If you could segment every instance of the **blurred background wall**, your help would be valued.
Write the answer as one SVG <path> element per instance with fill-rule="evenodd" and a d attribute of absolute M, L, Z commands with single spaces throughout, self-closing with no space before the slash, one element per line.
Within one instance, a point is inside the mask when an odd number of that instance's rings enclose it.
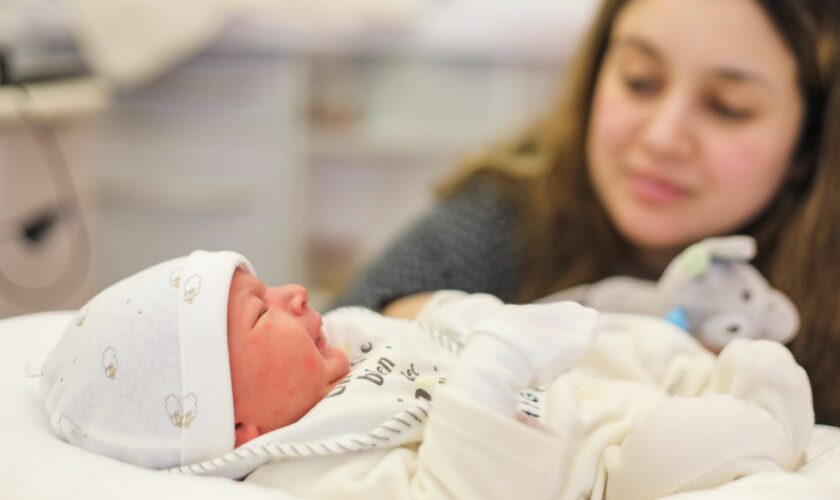
<path fill-rule="evenodd" d="M 432 187 L 455 168 L 460 157 L 516 130 L 552 104 L 568 61 L 597 5 L 595 0 L 431 0 L 301 1 L 4 0 L 0 12 L 0 317 L 40 310 L 78 307 L 100 288 L 151 264 L 198 248 L 238 250 L 250 258 L 261 277 L 269 283 L 296 281 L 311 287 L 314 304 L 322 306 L 401 229 L 433 203 Z"/>

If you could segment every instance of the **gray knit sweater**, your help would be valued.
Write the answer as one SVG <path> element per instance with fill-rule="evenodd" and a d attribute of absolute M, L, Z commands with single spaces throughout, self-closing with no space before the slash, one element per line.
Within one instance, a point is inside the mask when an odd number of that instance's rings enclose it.
<path fill-rule="evenodd" d="M 393 300 L 410 294 L 445 289 L 456 289 L 472 293 L 481 292 L 493 294 L 505 301 L 511 301 L 517 293 L 521 275 L 522 257 L 517 232 L 519 227 L 517 214 L 511 205 L 505 202 L 496 188 L 490 182 L 477 180 L 471 183 L 458 195 L 440 203 L 405 232 L 349 286 L 332 307 L 354 305 L 380 310 Z"/>

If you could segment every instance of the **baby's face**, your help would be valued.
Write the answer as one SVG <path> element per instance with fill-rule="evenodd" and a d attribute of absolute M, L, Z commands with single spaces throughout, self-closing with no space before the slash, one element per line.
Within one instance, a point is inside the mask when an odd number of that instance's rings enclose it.
<path fill-rule="evenodd" d="M 308 307 L 306 289 L 298 285 L 268 287 L 247 271 L 237 269 L 232 280 L 228 304 L 228 339 L 236 430 L 236 446 L 263 434 L 297 421 L 328 393 L 349 372 L 349 362 L 344 352 L 328 343 L 321 330 L 322 322 L 320 314 Z"/>

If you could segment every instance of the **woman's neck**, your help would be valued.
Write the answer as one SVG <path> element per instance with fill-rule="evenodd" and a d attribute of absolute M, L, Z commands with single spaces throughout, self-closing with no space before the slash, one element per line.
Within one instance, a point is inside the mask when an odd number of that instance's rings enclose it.
<path fill-rule="evenodd" d="M 619 264 L 616 273 L 637 278 L 656 281 L 660 278 L 664 270 L 667 266 L 679 253 L 680 249 L 649 249 L 631 248 Z"/>

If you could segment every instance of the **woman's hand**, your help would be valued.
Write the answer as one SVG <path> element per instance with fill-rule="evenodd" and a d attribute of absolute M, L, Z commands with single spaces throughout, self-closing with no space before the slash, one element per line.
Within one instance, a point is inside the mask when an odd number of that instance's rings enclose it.
<path fill-rule="evenodd" d="M 382 314 L 392 317 L 406 319 L 415 319 L 417 315 L 424 305 L 430 299 L 434 292 L 424 292 L 399 298 L 389 304 L 383 309 Z"/>

